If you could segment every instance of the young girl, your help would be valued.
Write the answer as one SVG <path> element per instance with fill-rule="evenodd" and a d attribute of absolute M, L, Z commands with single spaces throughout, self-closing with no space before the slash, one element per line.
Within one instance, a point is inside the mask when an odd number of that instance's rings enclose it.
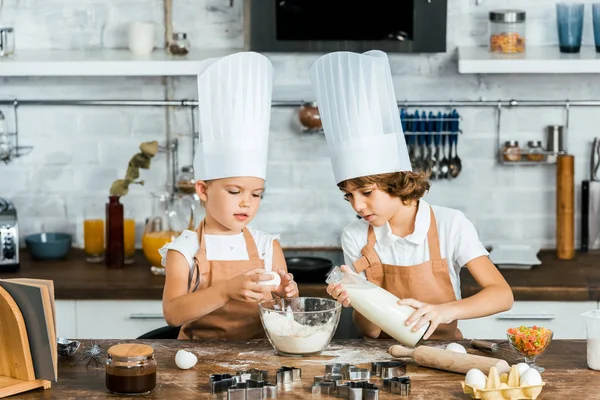
<path fill-rule="evenodd" d="M 457 327 L 457 320 L 482 317 L 510 309 L 513 303 L 512 290 L 489 259 L 473 225 L 460 211 L 438 206 L 431 206 L 421 198 L 431 188 L 426 174 L 412 172 L 400 120 L 387 56 L 378 50 L 363 54 L 341 52 L 328 54 L 317 60 L 311 70 L 311 77 L 329 148 L 336 181 L 345 198 L 362 219 L 348 225 L 342 233 L 342 245 L 346 263 L 363 276 L 399 297 L 399 304 L 413 306 L 416 310 L 404 323 L 409 326 L 415 321 L 414 332 L 431 323 L 423 338 L 461 339 L 462 335 Z M 465 265 L 483 290 L 471 297 L 461 300 L 459 273 Z M 376 338 L 380 336 L 381 330 L 355 311 L 353 315 L 358 329 L 366 336 Z M 351 305 L 343 286 L 332 284 L 327 287 L 327 292 L 345 306 Z"/>
<path fill-rule="evenodd" d="M 187 231 L 160 250 L 166 270 L 166 278 L 163 296 L 163 310 L 166 321 L 172 326 L 181 326 L 179 339 L 217 339 L 244 340 L 264 336 L 257 302 L 271 298 L 272 293 L 280 297 L 293 297 L 298 295 L 297 285 L 287 270 L 284 255 L 275 235 L 270 235 L 247 227 L 257 213 L 264 188 L 271 107 L 272 65 L 266 57 L 252 52 L 239 53 L 216 60 L 208 60 L 205 69 L 198 77 L 200 138 L 194 162 L 197 193 L 204 204 L 206 215 L 196 232 Z M 275 276 L 268 274 L 272 270 L 280 274 Z"/>

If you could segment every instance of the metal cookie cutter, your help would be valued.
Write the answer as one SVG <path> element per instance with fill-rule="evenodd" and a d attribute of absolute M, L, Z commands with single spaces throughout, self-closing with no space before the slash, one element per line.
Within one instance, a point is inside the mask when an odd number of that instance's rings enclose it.
<path fill-rule="evenodd" d="M 393 394 L 397 394 L 402 396 L 406 396 L 410 395 L 411 387 L 411 382 L 410 377 L 403 376 L 401 377 L 393 377 L 389 379 L 383 379 L 383 386 L 384 390 L 388 390 Z"/>
<path fill-rule="evenodd" d="M 326 373 L 325 375 L 321 376 L 316 376 L 314 377 L 314 381 L 315 383 L 322 382 L 330 382 L 334 384 L 334 387 L 340 385 L 344 378 L 342 374 L 332 374 Z"/>
<path fill-rule="evenodd" d="M 354 381 L 367 381 L 370 379 L 371 375 L 371 371 L 365 368 L 358 368 L 354 366 L 350 366 L 348 373 L 347 380 Z"/>
<path fill-rule="evenodd" d="M 228 388 L 228 393 L 227 400 L 261 400 L 269 398 L 277 398 L 277 389 L 276 385 L 262 381 L 246 380 L 248 381 L 238 383 L 234 386 Z"/>
<path fill-rule="evenodd" d="M 325 374 L 341 374 L 345 380 L 369 380 L 371 376 L 371 372 L 367 369 L 357 368 L 356 366 L 349 364 L 336 363 L 332 364 L 327 364 L 325 367 Z"/>
<path fill-rule="evenodd" d="M 285 366 L 278 369 L 276 375 L 276 381 L 277 385 L 291 383 L 301 380 L 301 369 L 293 367 L 285 367 Z"/>
<path fill-rule="evenodd" d="M 233 376 L 229 374 L 211 374 L 209 378 L 210 393 L 213 394 L 226 392 L 229 387 L 234 386 L 238 383 L 238 377 Z"/>
<path fill-rule="evenodd" d="M 315 382 L 313 386 L 312 387 L 312 394 L 315 395 L 322 395 L 320 394 L 332 395 L 336 393 L 336 391 L 337 387 L 334 382 L 328 381 L 324 381 L 320 382 Z"/>
<path fill-rule="evenodd" d="M 403 375 L 406 371 L 406 364 L 401 362 L 395 361 L 384 361 L 380 362 L 375 362 L 371 363 L 371 373 L 383 379 L 386 379 L 394 377 Z"/>
<path fill-rule="evenodd" d="M 261 382 L 262 381 L 268 381 L 268 371 L 264 370 L 261 370 L 254 368 L 247 370 L 237 371 L 236 374 L 239 382 L 245 382 L 249 380 Z"/>
<path fill-rule="evenodd" d="M 348 400 L 378 400 L 379 390 L 377 386 L 366 381 L 359 381 L 357 382 L 348 382 L 344 384 L 337 387 L 337 396 L 344 398 Z"/>

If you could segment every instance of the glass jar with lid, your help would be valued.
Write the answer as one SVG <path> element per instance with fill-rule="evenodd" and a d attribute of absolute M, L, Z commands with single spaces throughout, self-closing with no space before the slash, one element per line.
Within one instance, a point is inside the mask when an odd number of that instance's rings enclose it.
<path fill-rule="evenodd" d="M 183 166 L 180 173 L 177 177 L 176 187 L 178 192 L 181 194 L 195 194 L 195 183 L 196 183 L 194 175 L 194 171 L 193 166 Z"/>
<path fill-rule="evenodd" d="M 170 53 L 174 55 L 184 55 L 189 54 L 190 44 L 187 38 L 187 34 L 182 32 L 177 33 L 173 33 L 172 39 L 172 43 L 170 44 L 169 49 Z"/>
<path fill-rule="evenodd" d="M 517 162 L 521 160 L 521 150 L 518 141 L 510 140 L 512 141 L 506 141 L 503 148 L 503 157 L 505 161 L 513 162 Z"/>
<path fill-rule="evenodd" d="M 545 156 L 541 141 L 528 141 L 527 158 L 530 161 L 537 161 L 535 162 L 543 161 Z"/>
<path fill-rule="evenodd" d="M 507 54 L 522 53 L 525 51 L 526 37 L 526 15 L 525 11 L 519 10 L 494 10 L 489 13 L 489 48 L 491 52 Z"/>
<path fill-rule="evenodd" d="M 157 364 L 154 355 L 153 347 L 144 344 L 128 343 L 113 345 L 108 349 L 106 363 L 106 387 L 113 393 L 130 395 L 135 394 L 143 394 L 148 393 L 154 389 L 156 385 Z"/>

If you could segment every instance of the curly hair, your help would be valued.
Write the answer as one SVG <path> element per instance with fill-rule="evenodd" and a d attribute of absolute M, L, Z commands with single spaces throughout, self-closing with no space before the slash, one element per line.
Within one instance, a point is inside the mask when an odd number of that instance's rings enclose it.
<path fill-rule="evenodd" d="M 403 203 L 421 199 L 430 188 L 431 184 L 429 180 L 429 175 L 425 172 L 417 172 L 403 171 L 401 172 L 386 173 L 360 177 L 346 180 L 339 183 L 338 186 L 341 190 L 348 190 L 352 188 L 361 188 L 369 185 L 376 184 L 378 188 L 391 196 L 400 198 Z"/>

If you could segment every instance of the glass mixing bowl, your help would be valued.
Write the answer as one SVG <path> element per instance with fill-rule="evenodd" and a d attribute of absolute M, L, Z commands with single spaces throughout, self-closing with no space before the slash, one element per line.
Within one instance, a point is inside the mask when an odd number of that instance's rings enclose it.
<path fill-rule="evenodd" d="M 311 297 L 297 297 L 299 298 L 265 300 L 259 303 L 260 315 L 263 326 L 270 342 L 278 354 L 285 356 L 295 356 L 300 357 L 318 355 L 328 346 L 335 332 L 339 322 L 341 311 L 341 304 L 331 299 Z"/>

